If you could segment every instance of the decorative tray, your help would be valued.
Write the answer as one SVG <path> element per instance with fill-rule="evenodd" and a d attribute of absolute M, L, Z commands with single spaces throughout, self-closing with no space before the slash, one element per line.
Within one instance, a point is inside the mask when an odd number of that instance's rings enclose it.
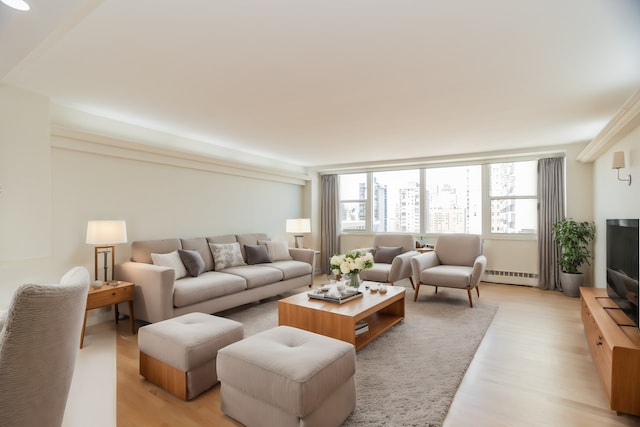
<path fill-rule="evenodd" d="M 307 293 L 310 298 L 317 299 L 339 304 L 342 304 L 346 302 L 363 296 L 362 292 L 358 291 L 353 292 L 345 291 L 341 292 L 342 296 L 340 298 L 336 298 L 328 295 L 326 291 L 322 289 L 318 289 Z"/>

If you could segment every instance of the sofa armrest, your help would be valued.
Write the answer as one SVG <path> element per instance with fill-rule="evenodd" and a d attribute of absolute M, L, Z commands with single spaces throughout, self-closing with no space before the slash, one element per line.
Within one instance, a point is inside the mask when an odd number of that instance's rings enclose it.
<path fill-rule="evenodd" d="M 428 268 L 436 266 L 440 264 L 437 254 L 433 251 L 417 255 L 411 258 L 412 274 L 414 284 L 420 283 L 420 272 Z"/>
<path fill-rule="evenodd" d="M 172 268 L 164 267 L 138 262 L 126 262 L 115 266 L 115 277 L 119 280 L 135 283 L 134 309 L 136 318 L 142 320 L 153 323 L 173 317 L 173 294 L 175 277 L 175 273 Z"/>
<path fill-rule="evenodd" d="M 472 274 L 470 282 L 471 287 L 477 286 L 486 267 L 486 263 L 487 261 L 485 255 L 479 255 L 474 262 Z"/>
<path fill-rule="evenodd" d="M 389 273 L 389 281 L 393 283 L 400 280 L 405 279 L 410 277 L 412 273 L 411 260 L 414 256 L 419 255 L 419 252 L 415 251 L 408 251 L 399 255 L 398 255 L 393 259 Z"/>
<path fill-rule="evenodd" d="M 289 253 L 291 257 L 295 260 L 305 262 L 311 265 L 313 269 L 315 262 L 315 251 L 311 249 L 299 248 L 289 248 Z"/>

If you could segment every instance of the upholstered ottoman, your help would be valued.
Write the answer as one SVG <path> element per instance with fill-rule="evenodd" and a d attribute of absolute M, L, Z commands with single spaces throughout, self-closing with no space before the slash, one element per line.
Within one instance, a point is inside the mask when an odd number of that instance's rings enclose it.
<path fill-rule="evenodd" d="M 243 324 L 231 320 L 201 313 L 191 313 L 185 315 L 141 327 L 138 331 L 138 344 L 140 352 L 140 374 L 154 384 L 185 400 L 192 399 L 217 383 L 216 355 L 220 349 L 243 338 Z"/>
<path fill-rule="evenodd" d="M 321 335 L 286 326 L 279 326 L 230 345 L 218 351 L 217 361 L 218 375 L 221 385 L 221 408 L 224 413 L 249 427 L 256 426 L 339 426 L 355 408 L 356 401 L 355 376 L 355 349 L 351 344 Z"/>

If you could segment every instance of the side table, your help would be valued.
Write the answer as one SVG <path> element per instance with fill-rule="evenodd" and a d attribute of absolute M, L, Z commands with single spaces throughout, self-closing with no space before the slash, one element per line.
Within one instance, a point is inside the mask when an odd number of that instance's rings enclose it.
<path fill-rule="evenodd" d="M 106 284 L 99 288 L 89 290 L 87 298 L 87 302 L 82 331 L 80 345 L 82 349 L 85 334 L 87 315 L 88 311 L 94 309 L 111 305 L 114 305 L 115 322 L 118 323 L 119 312 L 118 309 L 118 304 L 124 302 L 128 302 L 129 314 L 132 334 L 136 334 L 135 327 L 135 320 L 133 304 L 135 285 L 129 282 L 118 281 L 116 285 L 112 285 Z"/>

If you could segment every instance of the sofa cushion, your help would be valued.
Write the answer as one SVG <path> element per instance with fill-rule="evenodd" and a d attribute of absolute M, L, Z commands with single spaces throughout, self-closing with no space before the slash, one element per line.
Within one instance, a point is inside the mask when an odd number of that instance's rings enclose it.
<path fill-rule="evenodd" d="M 181 243 L 182 249 L 191 250 L 196 250 L 201 256 L 204 262 L 205 266 L 205 271 L 212 271 L 214 268 L 214 263 L 212 254 L 206 238 L 201 237 L 199 238 L 181 239 Z"/>
<path fill-rule="evenodd" d="M 245 245 L 257 245 L 259 240 L 263 240 L 268 239 L 267 234 L 261 233 L 253 233 L 251 234 L 240 234 L 236 235 L 236 240 L 240 245 L 242 254 L 245 261 L 247 261 L 247 256 L 245 252 Z"/>
<path fill-rule="evenodd" d="M 379 246 L 375 249 L 374 258 L 374 263 L 380 263 L 391 264 L 394 258 L 402 253 L 402 246 L 387 247 L 389 246 Z"/>
<path fill-rule="evenodd" d="M 250 265 L 266 263 L 271 263 L 271 260 L 268 254 L 266 246 L 262 245 L 245 245 L 245 252 L 247 260 L 247 264 Z"/>
<path fill-rule="evenodd" d="M 247 288 L 246 281 L 240 276 L 213 271 L 206 272 L 197 277 L 186 277 L 176 281 L 174 285 L 173 301 L 174 307 L 182 307 L 215 298 L 243 291 Z"/>
<path fill-rule="evenodd" d="M 282 280 L 284 275 L 281 270 L 264 264 L 262 265 L 257 265 L 247 266 L 247 265 L 232 267 L 223 271 L 226 273 L 237 275 L 245 279 L 247 284 L 247 290 L 261 286 L 278 282 Z"/>
<path fill-rule="evenodd" d="M 384 283 L 389 282 L 389 276 L 391 269 L 391 264 L 383 263 L 375 263 L 372 268 L 364 270 L 360 272 L 360 276 L 361 280 L 380 282 Z"/>
<path fill-rule="evenodd" d="M 154 265 L 172 268 L 174 269 L 175 279 L 179 279 L 187 276 L 187 271 L 179 255 L 177 250 L 167 253 L 163 254 L 157 253 L 151 253 L 151 258 Z"/>
<path fill-rule="evenodd" d="M 211 243 L 209 244 L 214 260 L 214 265 L 215 271 L 221 271 L 231 267 L 246 265 L 243 258 L 240 250 L 240 246 L 238 242 L 228 243 L 223 244 Z"/>
<path fill-rule="evenodd" d="M 185 249 L 177 251 L 186 269 L 188 274 L 193 277 L 197 277 L 198 276 L 205 271 L 205 264 L 203 259 L 198 251 L 192 250 L 188 250 Z"/>
<path fill-rule="evenodd" d="M 273 262 L 278 261 L 284 260 L 288 260 L 292 259 L 289 252 L 288 243 L 284 241 L 265 241 L 264 243 L 267 248 L 268 253 L 270 258 Z"/>
<path fill-rule="evenodd" d="M 305 262 L 293 260 L 286 260 L 282 261 L 277 261 L 268 265 L 271 267 L 276 268 L 282 271 L 283 275 L 283 280 L 287 280 L 293 278 L 303 276 L 312 273 L 312 268 L 311 264 Z"/>

